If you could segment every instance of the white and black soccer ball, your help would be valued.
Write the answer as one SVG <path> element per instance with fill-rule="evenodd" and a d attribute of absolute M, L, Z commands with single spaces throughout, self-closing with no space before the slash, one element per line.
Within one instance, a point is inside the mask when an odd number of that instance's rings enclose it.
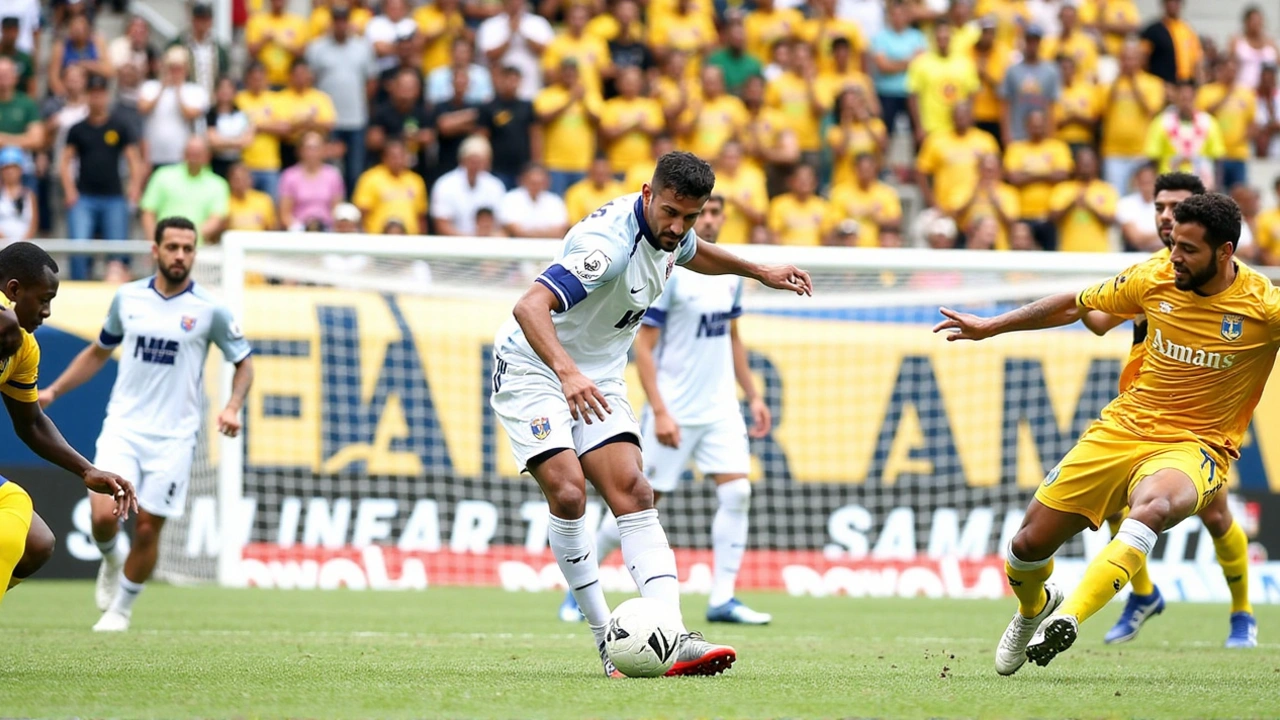
<path fill-rule="evenodd" d="M 633 598 L 622 603 L 612 613 L 606 635 L 606 649 L 616 668 L 628 677 L 661 677 L 675 664 L 682 625 L 678 612 L 665 602 L 650 598 Z"/>

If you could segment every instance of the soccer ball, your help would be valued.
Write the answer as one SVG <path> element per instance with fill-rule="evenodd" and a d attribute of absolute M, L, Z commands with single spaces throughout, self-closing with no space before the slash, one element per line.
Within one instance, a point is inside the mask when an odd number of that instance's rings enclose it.
<path fill-rule="evenodd" d="M 682 626 L 677 610 L 662 601 L 649 598 L 634 598 L 621 603 L 611 615 L 605 641 L 607 651 L 616 668 L 628 677 L 662 677 L 675 663 Z"/>

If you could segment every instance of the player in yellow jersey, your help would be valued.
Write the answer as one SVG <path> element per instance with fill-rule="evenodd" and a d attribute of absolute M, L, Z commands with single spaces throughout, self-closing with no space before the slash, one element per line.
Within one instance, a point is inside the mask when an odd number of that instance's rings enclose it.
<path fill-rule="evenodd" d="M 132 510 L 136 510 L 136 499 L 132 485 L 117 475 L 97 469 L 67 443 L 52 421 L 44 414 L 38 401 L 37 380 L 40 352 L 33 333 L 51 313 L 51 304 L 58 291 L 57 265 L 45 251 L 30 242 L 17 242 L 0 250 L 0 285 L 8 302 L 0 310 L 0 392 L 17 436 L 42 458 L 81 477 L 88 489 L 115 497 L 115 514 L 123 519 Z M 30 498 L 16 483 L 0 478 L 0 596 L 40 568 L 52 554 L 54 538 L 48 527 L 33 510 Z"/>
<path fill-rule="evenodd" d="M 1257 626 L 1248 595 L 1248 541 L 1243 529 L 1234 521 L 1226 493 L 1217 495 L 1198 515 L 1211 536 L 1232 597 L 1229 635 L 1224 646 L 1230 648 L 1256 647 Z M 1166 247 L 1155 254 L 1149 263 L 1167 263 L 1170 255 L 1175 207 L 1189 196 L 1202 194 L 1206 191 L 1201 179 L 1192 174 L 1176 172 L 1161 175 L 1156 179 L 1154 200 L 1158 235 Z M 1121 616 L 1104 638 L 1107 644 L 1126 642 L 1135 638 L 1145 620 L 1164 611 L 1165 602 L 1143 565 L 1130 580 L 1131 592 Z M 1121 394 L 1132 385 L 1147 353 L 1147 329 L 1145 316 L 1134 317 L 1134 343 L 1120 379 L 1119 388 Z M 1126 319 L 1096 311 L 1090 311 L 1081 319 L 1095 334 L 1102 335 Z M 1116 534 L 1124 518 L 1123 512 L 1106 518 L 1112 534 Z"/>
<path fill-rule="evenodd" d="M 1074 643 L 1081 624 L 1111 600 L 1141 568 L 1161 532 L 1208 507 L 1225 486 L 1229 462 L 1239 456 L 1239 448 L 1280 346 L 1280 289 L 1233 257 L 1243 219 L 1238 205 L 1224 194 L 1193 195 L 1175 207 L 1170 262 L 1143 262 L 1076 295 L 1058 294 L 990 319 L 941 309 L 946 318 L 934 331 L 949 330 L 948 340 L 979 340 L 1008 332 L 1062 326 L 1093 310 L 1124 317 L 1146 315 L 1148 352 L 1130 388 L 1113 400 L 1042 483 L 1008 549 L 1006 571 L 1019 605 L 996 650 L 995 669 L 1004 676 L 1014 673 L 1028 660 L 1043 666 Z M 1127 505 L 1131 509 L 1115 537 L 1091 563 L 1069 598 L 1047 581 L 1052 573 L 1054 552 L 1085 528 L 1096 528 Z"/>

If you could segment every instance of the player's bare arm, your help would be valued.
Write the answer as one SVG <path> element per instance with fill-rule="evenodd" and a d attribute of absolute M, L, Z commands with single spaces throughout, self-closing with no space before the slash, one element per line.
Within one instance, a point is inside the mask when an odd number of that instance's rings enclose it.
<path fill-rule="evenodd" d="M 1104 312 L 1093 310 L 1088 310 L 1083 315 L 1081 319 L 1082 323 L 1092 332 L 1098 336 L 1103 336 L 1112 329 L 1124 323 L 1126 319 L 1122 317 L 1111 315 Z"/>
<path fill-rule="evenodd" d="M 49 386 L 39 392 L 39 403 L 42 408 L 47 407 L 61 395 L 77 388 L 94 377 L 105 365 L 114 350 L 94 343 L 90 345 L 80 352 L 58 378 Z"/>
<path fill-rule="evenodd" d="M 963 340 L 981 340 L 1005 333 L 1059 327 L 1081 320 L 1082 311 L 1078 308 L 1075 293 L 1062 293 L 1041 299 L 1017 309 L 991 318 L 984 318 L 943 307 L 939 310 L 947 319 L 934 326 L 933 332 L 952 331 L 946 336 L 948 341 Z"/>
<path fill-rule="evenodd" d="M 635 363 L 639 378 L 654 417 L 656 437 L 661 444 L 676 449 L 680 444 L 680 427 L 668 411 L 660 390 L 657 377 L 657 366 L 654 350 L 663 332 L 661 328 L 643 324 L 639 329 L 634 346 Z"/>
<path fill-rule="evenodd" d="M 553 292 L 541 284 L 535 283 L 515 305 L 513 315 L 534 351 L 559 379 L 573 418 L 583 420 L 588 424 L 592 424 L 591 413 L 603 421 L 606 413 L 612 412 L 603 394 L 593 382 L 583 375 L 559 341 L 552 319 L 551 313 L 560 309 L 560 302 Z"/>
<path fill-rule="evenodd" d="M 767 405 L 758 393 L 750 368 L 746 349 L 738 330 L 738 322 L 735 318 L 730 325 L 730 332 L 735 378 L 742 390 L 747 401 L 752 420 L 748 435 L 753 438 L 762 438 L 768 434 L 772 426 L 772 417 Z"/>
<path fill-rule="evenodd" d="M 4 401 L 16 435 L 30 448 L 44 459 L 82 478 L 89 490 L 112 497 L 115 502 L 114 514 L 122 519 L 127 518 L 131 511 L 136 512 L 137 502 L 134 489 L 131 483 L 117 475 L 98 469 L 68 444 L 54 423 L 42 410 L 39 402 L 21 402 L 5 394 Z"/>
<path fill-rule="evenodd" d="M 690 261 L 683 266 L 688 269 L 704 275 L 719 275 L 732 274 L 757 280 L 768 287 L 775 289 L 795 291 L 798 295 L 812 295 L 812 283 L 808 273 L 792 265 L 761 265 L 749 262 L 713 244 L 699 240 L 696 253 Z"/>
<path fill-rule="evenodd" d="M 218 420 L 219 431 L 226 436 L 235 438 L 243 426 L 240 413 L 252 384 L 254 377 L 254 368 L 251 355 L 235 364 L 235 369 L 232 380 L 231 396 L 227 404 L 219 415 Z"/>

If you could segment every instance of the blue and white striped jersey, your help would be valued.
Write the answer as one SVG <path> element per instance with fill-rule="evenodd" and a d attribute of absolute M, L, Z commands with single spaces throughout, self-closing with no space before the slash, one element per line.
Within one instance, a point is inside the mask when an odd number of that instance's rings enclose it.
<path fill-rule="evenodd" d="M 116 292 L 97 343 L 104 348 L 122 347 L 116 378 L 109 401 L 104 427 L 111 426 L 134 433 L 162 437 L 195 437 L 200 427 L 202 404 L 202 381 L 209 342 L 216 344 L 229 362 L 238 363 L 251 354 L 251 348 L 227 307 L 193 282 L 182 293 L 167 298 L 159 294 L 154 277 L 125 284 Z"/>
<path fill-rule="evenodd" d="M 645 220 L 641 193 L 632 193 L 610 201 L 569 230 L 559 258 L 535 279 L 558 297 L 561 309 L 552 316 L 559 341 L 583 374 L 594 382 L 623 379 L 628 353 L 644 313 L 661 296 L 675 265 L 690 262 L 697 250 L 697 235 L 690 229 L 674 253 L 663 251 Z M 498 332 L 495 339 L 496 352 L 505 362 L 541 368 L 551 377 L 555 377 L 531 347 L 515 319 L 509 319 Z"/>

